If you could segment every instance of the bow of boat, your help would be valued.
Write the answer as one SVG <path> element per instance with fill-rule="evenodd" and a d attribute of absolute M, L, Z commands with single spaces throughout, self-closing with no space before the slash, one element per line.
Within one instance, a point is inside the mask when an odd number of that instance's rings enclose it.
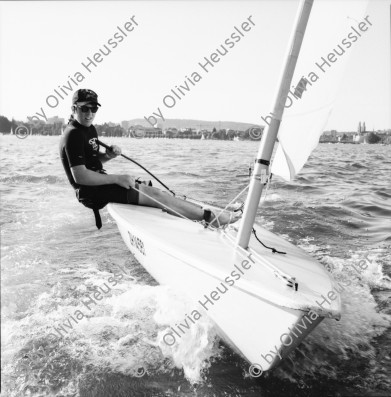
<path fill-rule="evenodd" d="M 236 246 L 237 223 L 225 229 L 209 230 L 199 223 L 170 215 L 156 208 L 117 204 L 109 204 L 108 209 L 115 220 L 126 244 L 135 257 L 158 282 L 183 291 L 194 304 L 194 310 L 201 315 L 207 315 L 214 321 L 221 337 L 235 350 L 251 363 L 261 363 L 263 370 L 272 368 L 291 351 L 326 317 L 338 319 L 340 315 L 340 298 L 333 280 L 323 266 L 304 252 L 278 236 L 255 224 L 258 238 L 266 245 L 286 254 L 279 254 L 265 248 L 252 236 L 247 251 Z M 175 343 L 180 343 L 180 338 L 176 337 Z"/>

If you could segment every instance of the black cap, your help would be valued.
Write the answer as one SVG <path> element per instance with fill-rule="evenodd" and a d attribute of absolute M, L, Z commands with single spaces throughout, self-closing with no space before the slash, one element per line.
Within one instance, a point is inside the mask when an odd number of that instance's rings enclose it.
<path fill-rule="evenodd" d="M 95 104 L 99 106 L 101 106 L 98 102 L 98 98 L 97 94 L 93 91 L 88 89 L 80 89 L 76 91 L 75 91 L 73 95 L 72 102 L 73 105 L 77 103 L 78 102 L 90 102 Z"/>

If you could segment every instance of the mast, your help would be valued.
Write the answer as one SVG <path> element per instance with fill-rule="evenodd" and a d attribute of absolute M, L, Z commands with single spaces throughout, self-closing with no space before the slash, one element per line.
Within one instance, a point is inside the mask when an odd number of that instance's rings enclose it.
<path fill-rule="evenodd" d="M 313 3 L 313 0 L 302 0 L 299 9 L 296 19 L 295 28 L 290 40 L 289 49 L 282 74 L 280 80 L 279 88 L 276 95 L 272 115 L 272 119 L 261 141 L 253 173 L 251 178 L 249 190 L 244 209 L 244 213 L 238 234 L 236 244 L 246 249 L 248 246 L 264 184 L 266 184 L 269 172 L 270 161 L 273 151 L 287 98 L 304 35 Z"/>

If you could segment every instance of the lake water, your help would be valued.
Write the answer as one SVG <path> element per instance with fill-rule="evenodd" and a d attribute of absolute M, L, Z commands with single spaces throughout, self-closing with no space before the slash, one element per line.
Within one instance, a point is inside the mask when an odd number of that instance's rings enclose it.
<path fill-rule="evenodd" d="M 269 374 L 254 379 L 248 375 L 248 364 L 219 341 L 212 324 L 207 321 L 196 323 L 204 338 L 186 339 L 174 358 L 160 348 L 158 337 L 165 328 L 160 319 L 169 316 L 183 318 L 183 300 L 166 286 L 159 286 L 131 256 L 107 210 L 102 211 L 103 229 L 96 230 L 92 212 L 78 203 L 62 169 L 58 154 L 59 137 L 30 136 L 23 140 L 13 136 L 1 136 L 1 248 L 2 296 L 2 396 L 103 396 L 201 396 L 389 396 L 391 392 L 391 176 L 391 146 L 369 145 L 319 145 L 298 177 L 292 183 L 274 179 L 258 212 L 257 222 L 294 243 L 315 257 L 336 276 L 350 277 L 352 284 L 342 293 L 343 309 L 341 321 L 325 320 L 283 364 Z M 249 181 L 236 175 L 245 174 L 257 151 L 258 142 L 209 141 L 117 138 L 107 141 L 121 146 L 124 153 L 140 162 L 178 193 L 223 206 L 233 199 Z M 89 294 L 115 274 L 122 274 L 121 280 L 77 323 L 71 319 Z M 112 161 L 104 167 L 111 173 L 127 173 L 145 177 L 134 165 L 121 158 Z M 346 274 L 347 269 L 364 259 L 369 267 L 360 274 Z M 54 339 L 48 335 L 63 323 L 63 338 Z"/>

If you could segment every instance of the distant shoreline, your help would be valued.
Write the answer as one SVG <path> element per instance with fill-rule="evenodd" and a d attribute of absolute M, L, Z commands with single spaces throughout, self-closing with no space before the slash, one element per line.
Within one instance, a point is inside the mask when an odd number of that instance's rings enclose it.
<path fill-rule="evenodd" d="M 250 139 L 252 138 L 244 139 L 221 139 L 215 138 L 205 139 L 201 139 L 201 137 L 174 137 L 158 136 L 154 137 L 146 136 L 142 137 L 124 136 L 108 136 L 99 134 L 99 138 L 122 139 L 130 139 L 135 140 L 146 139 L 150 140 L 154 139 L 173 140 L 171 139 L 184 140 L 192 140 L 219 141 L 225 141 L 246 142 L 250 142 L 259 143 L 260 140 Z M 328 141 L 324 141 L 317 143 L 322 145 L 331 144 L 341 144 L 362 145 L 366 146 L 375 144 L 385 146 L 391 145 L 391 140 L 390 138 L 387 142 L 382 141 L 371 143 L 364 143 L 347 141 L 336 142 Z M 26 138 L 31 136 L 40 137 L 60 137 L 63 135 L 55 134 L 28 134 L 22 138 Z M 15 134 L 0 132 L 0 136 L 14 136 L 18 138 Z"/>
<path fill-rule="evenodd" d="M 108 138 L 112 139 L 115 138 L 132 139 L 136 140 L 145 139 L 151 140 L 152 139 L 159 139 L 170 140 L 174 139 L 181 140 L 198 140 L 202 141 L 204 140 L 211 141 L 209 140 L 218 141 L 238 141 L 242 142 L 247 141 L 259 142 L 259 140 L 249 138 L 245 139 L 230 139 L 208 138 L 202 139 L 202 136 L 188 136 L 190 137 L 182 136 L 171 137 L 163 136 L 145 136 L 141 137 L 129 136 L 123 136 L 107 135 L 97 134 L 101 138 Z M 26 137 L 34 136 L 37 137 L 61 137 L 61 134 L 27 134 Z M 16 136 L 16 134 L 0 132 L 0 136 Z"/>

